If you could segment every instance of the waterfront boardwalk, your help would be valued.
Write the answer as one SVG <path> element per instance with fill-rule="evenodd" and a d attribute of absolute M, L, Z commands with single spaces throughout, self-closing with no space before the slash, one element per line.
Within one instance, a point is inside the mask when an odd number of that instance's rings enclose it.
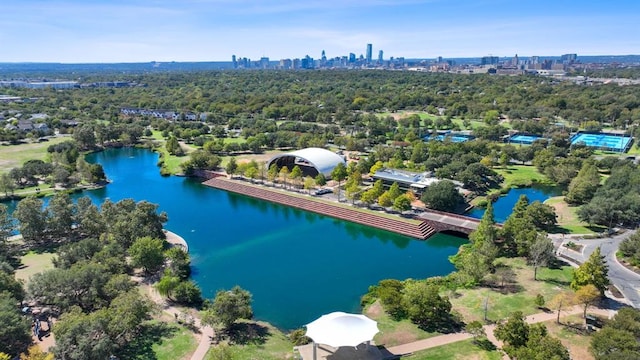
<path fill-rule="evenodd" d="M 233 180 L 222 177 L 216 177 L 202 183 L 208 186 L 256 198 L 340 219 L 384 230 L 419 239 L 425 239 L 436 233 L 435 229 L 425 221 L 389 217 L 376 214 L 372 212 L 358 210 L 342 204 L 332 203 L 286 193 L 285 191 L 251 184 L 238 180 Z"/>

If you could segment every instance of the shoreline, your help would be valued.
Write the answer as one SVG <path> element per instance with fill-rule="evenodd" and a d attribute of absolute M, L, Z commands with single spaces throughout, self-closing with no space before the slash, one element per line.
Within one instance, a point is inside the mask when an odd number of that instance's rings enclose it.
<path fill-rule="evenodd" d="M 167 229 L 163 229 L 163 233 L 164 232 L 166 237 L 165 240 L 172 246 L 177 246 L 181 248 L 186 252 L 188 253 L 189 251 L 188 244 L 184 238 L 177 234 Z"/>

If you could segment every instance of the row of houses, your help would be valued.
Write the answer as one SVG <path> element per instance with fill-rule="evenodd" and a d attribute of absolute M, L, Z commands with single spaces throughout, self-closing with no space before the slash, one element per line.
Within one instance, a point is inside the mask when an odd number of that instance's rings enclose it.
<path fill-rule="evenodd" d="M 183 113 L 174 111 L 160 110 L 154 110 L 138 108 L 121 108 L 120 113 L 126 116 L 147 116 L 164 119 L 175 121 L 185 120 L 186 121 L 198 121 L 198 116 L 196 113 L 190 112 Z"/>

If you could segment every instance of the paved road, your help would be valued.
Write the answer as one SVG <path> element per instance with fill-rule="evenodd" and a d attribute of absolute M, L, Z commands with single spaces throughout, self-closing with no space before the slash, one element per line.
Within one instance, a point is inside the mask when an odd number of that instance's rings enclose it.
<path fill-rule="evenodd" d="M 626 268 L 618 262 L 615 255 L 618 250 L 620 242 L 630 236 L 635 231 L 629 230 L 622 234 L 607 238 L 586 240 L 575 237 L 565 237 L 555 234 L 551 235 L 559 254 L 576 260 L 577 264 L 584 263 L 599 245 L 601 248 L 601 252 L 605 257 L 606 262 L 609 268 L 609 276 L 611 283 L 617 287 L 623 294 L 627 300 L 628 304 L 636 308 L 640 308 L 640 275 Z M 574 251 L 560 245 L 570 241 L 583 246 L 581 253 Z"/>

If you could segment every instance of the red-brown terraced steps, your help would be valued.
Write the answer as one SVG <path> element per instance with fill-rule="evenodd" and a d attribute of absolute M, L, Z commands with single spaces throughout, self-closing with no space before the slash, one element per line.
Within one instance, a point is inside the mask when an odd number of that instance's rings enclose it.
<path fill-rule="evenodd" d="M 203 184 L 216 188 L 288 206 L 360 224 L 385 230 L 414 238 L 425 239 L 433 235 L 437 231 L 426 222 L 419 222 L 412 223 L 398 219 L 389 218 L 370 213 L 363 212 L 328 203 L 308 199 L 304 199 L 281 192 L 262 187 L 249 185 L 237 180 L 231 180 L 220 177 L 207 180 Z"/>

